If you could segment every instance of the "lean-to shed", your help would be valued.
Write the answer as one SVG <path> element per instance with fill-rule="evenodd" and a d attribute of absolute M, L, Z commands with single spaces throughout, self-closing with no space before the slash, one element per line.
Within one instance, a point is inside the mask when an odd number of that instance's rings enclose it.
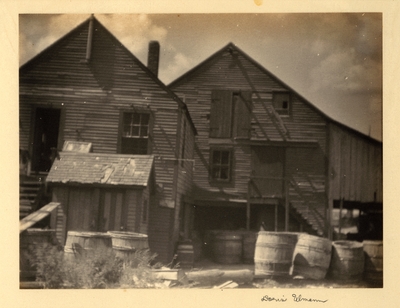
<path fill-rule="evenodd" d="M 153 199 L 154 193 L 154 157 L 150 155 L 133 155 L 67 152 L 60 152 L 59 157 L 55 160 L 47 177 L 47 181 L 52 188 L 52 200 L 61 203 L 52 222 L 56 230 L 57 237 L 60 243 L 65 243 L 67 231 L 92 231 L 103 232 L 120 230 L 148 234 L 149 210 L 154 203 Z"/>

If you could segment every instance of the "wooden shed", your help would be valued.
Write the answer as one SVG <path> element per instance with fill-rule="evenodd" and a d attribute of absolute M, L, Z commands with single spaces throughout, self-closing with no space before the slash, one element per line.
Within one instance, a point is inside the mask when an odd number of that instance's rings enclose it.
<path fill-rule="evenodd" d="M 154 157 L 150 155 L 131 155 L 67 152 L 60 152 L 59 157 L 54 162 L 46 180 L 52 188 L 53 201 L 61 204 L 53 218 L 53 224 L 56 230 L 57 237 L 60 243 L 65 243 L 67 231 L 90 231 L 103 232 L 120 230 L 148 234 L 149 211 L 154 193 Z"/>
<path fill-rule="evenodd" d="M 159 261 L 171 261 L 179 234 L 179 219 L 183 202 L 191 200 L 191 179 L 193 167 L 194 138 L 196 131 L 185 104 L 157 78 L 160 44 L 154 41 L 149 42 L 148 66 L 144 65 L 107 30 L 95 17 L 92 16 L 21 67 L 19 76 L 20 102 L 20 149 L 30 157 L 27 174 L 35 178 L 40 177 L 42 181 L 47 175 L 57 154 L 62 148 L 65 140 L 91 143 L 91 150 L 94 155 L 100 154 L 113 155 L 119 154 L 140 155 L 153 155 L 155 184 L 154 206 L 150 212 L 148 227 L 149 242 L 159 256 Z M 75 197 L 82 192 L 76 191 Z"/>
<path fill-rule="evenodd" d="M 382 143 L 358 132 L 330 118 L 255 61 L 231 42 L 173 82 L 169 86 L 187 105 L 198 132 L 195 147 L 196 170 L 194 174 L 194 204 L 192 216 L 192 227 L 200 232 L 220 228 L 235 229 L 245 228 L 259 230 L 261 226 L 267 230 L 303 231 L 332 237 L 331 214 L 334 207 L 344 206 L 366 210 L 372 207 L 382 209 Z"/>

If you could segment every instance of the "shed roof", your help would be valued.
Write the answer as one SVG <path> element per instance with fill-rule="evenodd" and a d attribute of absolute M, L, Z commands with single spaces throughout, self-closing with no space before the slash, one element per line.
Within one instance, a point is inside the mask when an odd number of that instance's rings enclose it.
<path fill-rule="evenodd" d="M 116 185 L 124 185 L 147 186 L 153 165 L 154 156 L 150 155 L 136 155 L 114 154 L 84 153 L 72 152 L 59 152 L 59 159 L 55 160 L 47 177 L 46 181 L 52 183 L 65 183 Z"/>

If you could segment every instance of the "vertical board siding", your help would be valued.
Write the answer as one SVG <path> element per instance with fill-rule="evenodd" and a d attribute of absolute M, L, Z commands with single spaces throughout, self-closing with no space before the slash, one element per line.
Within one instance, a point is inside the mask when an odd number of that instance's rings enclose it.
<path fill-rule="evenodd" d="M 58 208 L 57 206 L 56 223 L 56 227 L 55 225 L 57 239 L 61 245 L 65 245 L 66 235 L 66 226 L 68 199 L 68 188 L 64 187 L 54 187 L 53 190 L 52 195 L 52 199 L 54 202 L 58 202 L 61 204 Z"/>
<path fill-rule="evenodd" d="M 151 200 L 149 218 L 148 232 L 149 240 L 149 244 L 151 252 L 157 254 L 157 260 L 161 262 L 168 262 L 172 260 L 170 258 L 172 253 L 170 241 L 170 223 L 171 215 L 174 211 L 173 209 L 161 207 L 159 205 L 160 201 L 160 197 L 158 193 Z"/>
<path fill-rule="evenodd" d="M 142 191 L 142 204 L 140 208 L 141 210 L 140 217 L 140 221 L 139 225 L 138 232 L 144 234 L 148 234 L 148 226 L 149 216 L 150 198 L 150 194 L 149 192 L 150 190 L 148 186 Z M 147 211 L 147 219 L 145 220 L 143 220 L 143 211 Z M 146 206 L 146 201 L 147 203 L 147 209 L 144 209 L 144 206 Z"/>
<path fill-rule="evenodd" d="M 128 210 L 127 214 L 127 218 L 126 231 L 135 232 L 137 232 L 137 227 L 136 222 L 138 218 L 137 217 L 137 210 L 140 205 L 138 203 L 138 197 L 139 191 L 135 190 L 126 190 L 125 199 L 125 206 L 126 204 Z"/>
<path fill-rule="evenodd" d="M 337 200 L 343 198 L 348 201 L 369 202 L 382 202 L 383 198 L 382 189 L 383 189 L 382 176 L 382 144 L 379 142 L 373 142 L 366 138 L 361 138 L 355 133 L 332 123 L 330 126 L 330 151 L 329 155 L 330 163 L 330 190 L 329 194 L 330 198 Z"/>

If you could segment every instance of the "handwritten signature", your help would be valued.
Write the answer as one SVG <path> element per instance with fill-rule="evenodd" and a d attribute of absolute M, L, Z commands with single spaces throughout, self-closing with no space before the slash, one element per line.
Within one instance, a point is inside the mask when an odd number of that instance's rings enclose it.
<path fill-rule="evenodd" d="M 296 294 L 292 294 L 292 298 L 294 302 L 317 302 L 324 303 L 328 301 L 326 298 L 326 300 L 311 298 L 304 297 L 300 294 L 298 295 Z M 281 297 L 273 297 L 266 295 L 261 298 L 261 301 L 274 302 L 285 302 L 289 299 L 284 296 L 284 295 Z"/>

